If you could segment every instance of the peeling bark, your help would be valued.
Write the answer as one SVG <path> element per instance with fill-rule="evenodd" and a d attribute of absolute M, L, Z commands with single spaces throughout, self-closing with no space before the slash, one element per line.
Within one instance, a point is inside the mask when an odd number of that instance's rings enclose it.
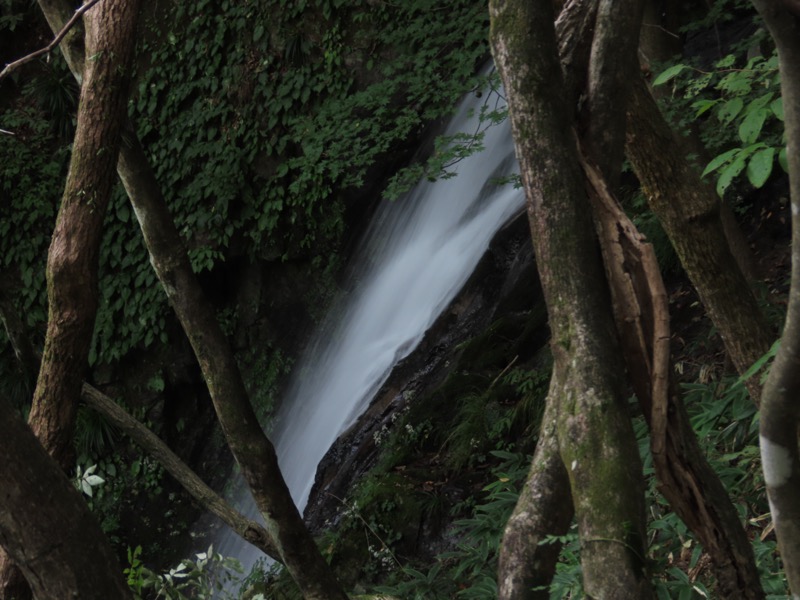
<path fill-rule="evenodd" d="M 652 453 L 659 489 L 675 512 L 695 535 L 711 558 L 719 598 L 756 600 L 764 597 L 751 546 L 725 488 L 703 455 L 681 400 L 671 380 L 669 318 L 667 296 L 652 246 L 646 243 L 610 192 L 597 169 L 584 161 L 583 167 L 587 177 L 607 273 L 611 287 L 615 316 L 630 379 L 650 428 Z"/>
<path fill-rule="evenodd" d="M 777 45 L 784 111 L 790 184 L 792 223 L 792 267 L 788 309 L 780 348 L 773 364 L 764 389 L 760 425 L 761 452 L 765 481 L 779 548 L 788 581 L 795 598 L 800 596 L 800 450 L 798 446 L 798 426 L 800 422 L 800 407 L 797 400 L 800 395 L 800 9 L 795 2 L 776 3 L 763 0 L 752 0 Z"/>

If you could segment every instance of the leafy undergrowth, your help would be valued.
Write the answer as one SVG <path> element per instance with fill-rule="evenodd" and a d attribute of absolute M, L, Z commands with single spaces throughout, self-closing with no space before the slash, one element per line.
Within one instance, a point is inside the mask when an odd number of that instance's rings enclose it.
<path fill-rule="evenodd" d="M 712 465 L 726 486 L 751 540 L 763 586 L 770 599 L 785 598 L 786 584 L 777 555 L 760 467 L 758 443 L 758 414 L 741 381 L 733 378 L 707 383 L 684 384 L 684 397 L 693 426 Z M 497 597 L 496 560 L 503 527 L 516 502 L 517 495 L 527 473 L 528 459 L 524 454 L 492 450 L 491 455 L 499 461 L 491 470 L 491 480 L 477 497 L 468 517 L 454 520 L 449 534 L 457 541 L 454 549 L 439 554 L 429 568 L 411 561 L 391 570 L 384 585 L 376 586 L 375 590 L 401 598 L 416 599 L 463 598 L 491 600 Z M 670 509 L 663 497 L 657 492 L 646 425 L 640 417 L 635 424 L 648 484 L 647 488 L 649 561 L 658 599 L 715 598 L 708 557 L 680 519 Z M 546 541 L 563 543 L 561 557 L 550 591 L 550 598 L 582 598 L 580 548 L 575 525 L 567 535 Z"/>

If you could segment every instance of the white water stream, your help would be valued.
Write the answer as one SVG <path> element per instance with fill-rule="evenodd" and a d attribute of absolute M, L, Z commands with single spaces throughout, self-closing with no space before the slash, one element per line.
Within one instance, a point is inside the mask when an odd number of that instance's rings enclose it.
<path fill-rule="evenodd" d="M 276 447 L 283 475 L 298 507 L 305 508 L 319 462 L 337 438 L 364 411 L 397 362 L 409 354 L 470 276 L 496 231 L 523 206 L 523 193 L 509 184 L 498 186 L 491 183 L 492 178 L 510 174 L 516 168 L 508 119 L 501 125 L 491 127 L 485 132 L 484 150 L 456 164 L 457 177 L 433 182 L 424 181 L 402 199 L 380 205 L 366 235 L 357 248 L 349 293 L 321 326 L 314 341 L 294 368 L 293 381 L 277 416 L 271 437 Z M 488 100 L 471 94 L 462 102 L 445 135 L 478 130 L 480 106 Z M 231 532 L 225 532 L 215 545 L 223 556 L 237 556 L 247 572 L 263 554 Z M 239 484 L 238 507 L 253 518 L 257 512 L 246 486 Z"/>

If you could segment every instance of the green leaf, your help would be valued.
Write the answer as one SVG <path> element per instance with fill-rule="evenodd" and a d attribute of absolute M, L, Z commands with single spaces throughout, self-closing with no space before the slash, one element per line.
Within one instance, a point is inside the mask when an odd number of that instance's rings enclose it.
<path fill-rule="evenodd" d="M 720 102 L 720 100 L 712 100 L 707 99 L 703 100 L 699 100 L 693 103 L 692 107 L 696 110 L 695 117 L 696 118 L 700 116 L 709 110 Z"/>
<path fill-rule="evenodd" d="M 130 206 L 126 203 L 121 206 L 117 212 L 117 215 L 120 221 L 124 223 L 128 222 L 130 218 Z"/>
<path fill-rule="evenodd" d="M 774 162 L 775 148 L 770 147 L 761 149 L 754 153 L 748 163 L 746 172 L 749 182 L 756 188 L 761 188 L 767 180 L 771 174 Z"/>
<path fill-rule="evenodd" d="M 725 192 L 730 185 L 734 177 L 738 176 L 745 167 L 745 163 L 746 157 L 744 152 L 740 151 L 738 155 L 723 169 L 718 179 L 716 189 L 719 196 L 723 197 Z"/>
<path fill-rule="evenodd" d="M 765 364 L 777 355 L 781 343 L 781 339 L 777 339 L 767 352 L 761 357 L 743 374 L 739 378 L 735 383 L 736 387 L 741 385 L 764 367 Z"/>
<path fill-rule="evenodd" d="M 671 67 L 662 72 L 653 82 L 653 86 L 661 85 L 667 82 L 675 77 L 680 74 L 683 70 L 687 68 L 687 65 L 682 64 L 678 64 Z"/>
<path fill-rule="evenodd" d="M 718 118 L 724 123 L 728 124 L 740 113 L 744 105 L 743 99 L 737 97 L 724 103 L 717 113 Z"/>
<path fill-rule="evenodd" d="M 739 126 L 739 136 L 743 143 L 748 144 L 752 144 L 757 140 L 769 111 L 765 108 L 760 108 L 751 112 L 750 111 Z"/>
<path fill-rule="evenodd" d="M 772 101 L 769 106 L 770 109 L 777 119 L 784 122 L 784 118 L 783 101 L 781 96 Z"/>
<path fill-rule="evenodd" d="M 708 163 L 701 176 L 705 176 L 711 172 L 719 168 L 726 163 L 730 162 L 741 150 L 740 148 L 735 148 L 725 152 L 717 156 Z"/>

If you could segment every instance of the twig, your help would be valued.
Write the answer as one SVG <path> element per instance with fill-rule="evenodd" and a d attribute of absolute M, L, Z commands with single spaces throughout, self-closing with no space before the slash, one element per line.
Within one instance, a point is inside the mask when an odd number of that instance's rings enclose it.
<path fill-rule="evenodd" d="M 673 38 L 680 39 L 680 36 L 672 32 L 660 25 L 645 23 L 644 22 L 643 27 L 650 27 L 655 28 L 660 30 L 664 33 L 673 37 Z"/>
<path fill-rule="evenodd" d="M 361 516 L 356 507 L 350 507 L 343 499 L 332 493 L 327 491 L 324 493 L 337 501 L 348 510 L 352 508 L 352 514 L 354 514 L 381 544 L 401 570 L 403 566 L 388 545 L 367 521 Z M 369 546 L 369 539 L 367 536 L 367 542 Z"/>
<path fill-rule="evenodd" d="M 62 40 L 83 14 L 101 0 L 91 0 L 76 10 L 75 13 L 54 38 L 52 42 L 45 47 L 13 62 L 7 65 L 0 74 L 0 81 L 14 70 L 20 66 L 29 62 L 42 55 L 51 52 Z"/>
<path fill-rule="evenodd" d="M 513 359 L 500 373 L 492 382 L 487 390 L 487 392 L 491 390 L 500 378 L 504 376 L 511 368 L 515 364 L 519 357 L 517 354 Z"/>
<path fill-rule="evenodd" d="M 0 134 L 11 135 L 9 136 L 14 136 L 17 135 L 13 132 L 2 129 L 0 129 Z"/>

